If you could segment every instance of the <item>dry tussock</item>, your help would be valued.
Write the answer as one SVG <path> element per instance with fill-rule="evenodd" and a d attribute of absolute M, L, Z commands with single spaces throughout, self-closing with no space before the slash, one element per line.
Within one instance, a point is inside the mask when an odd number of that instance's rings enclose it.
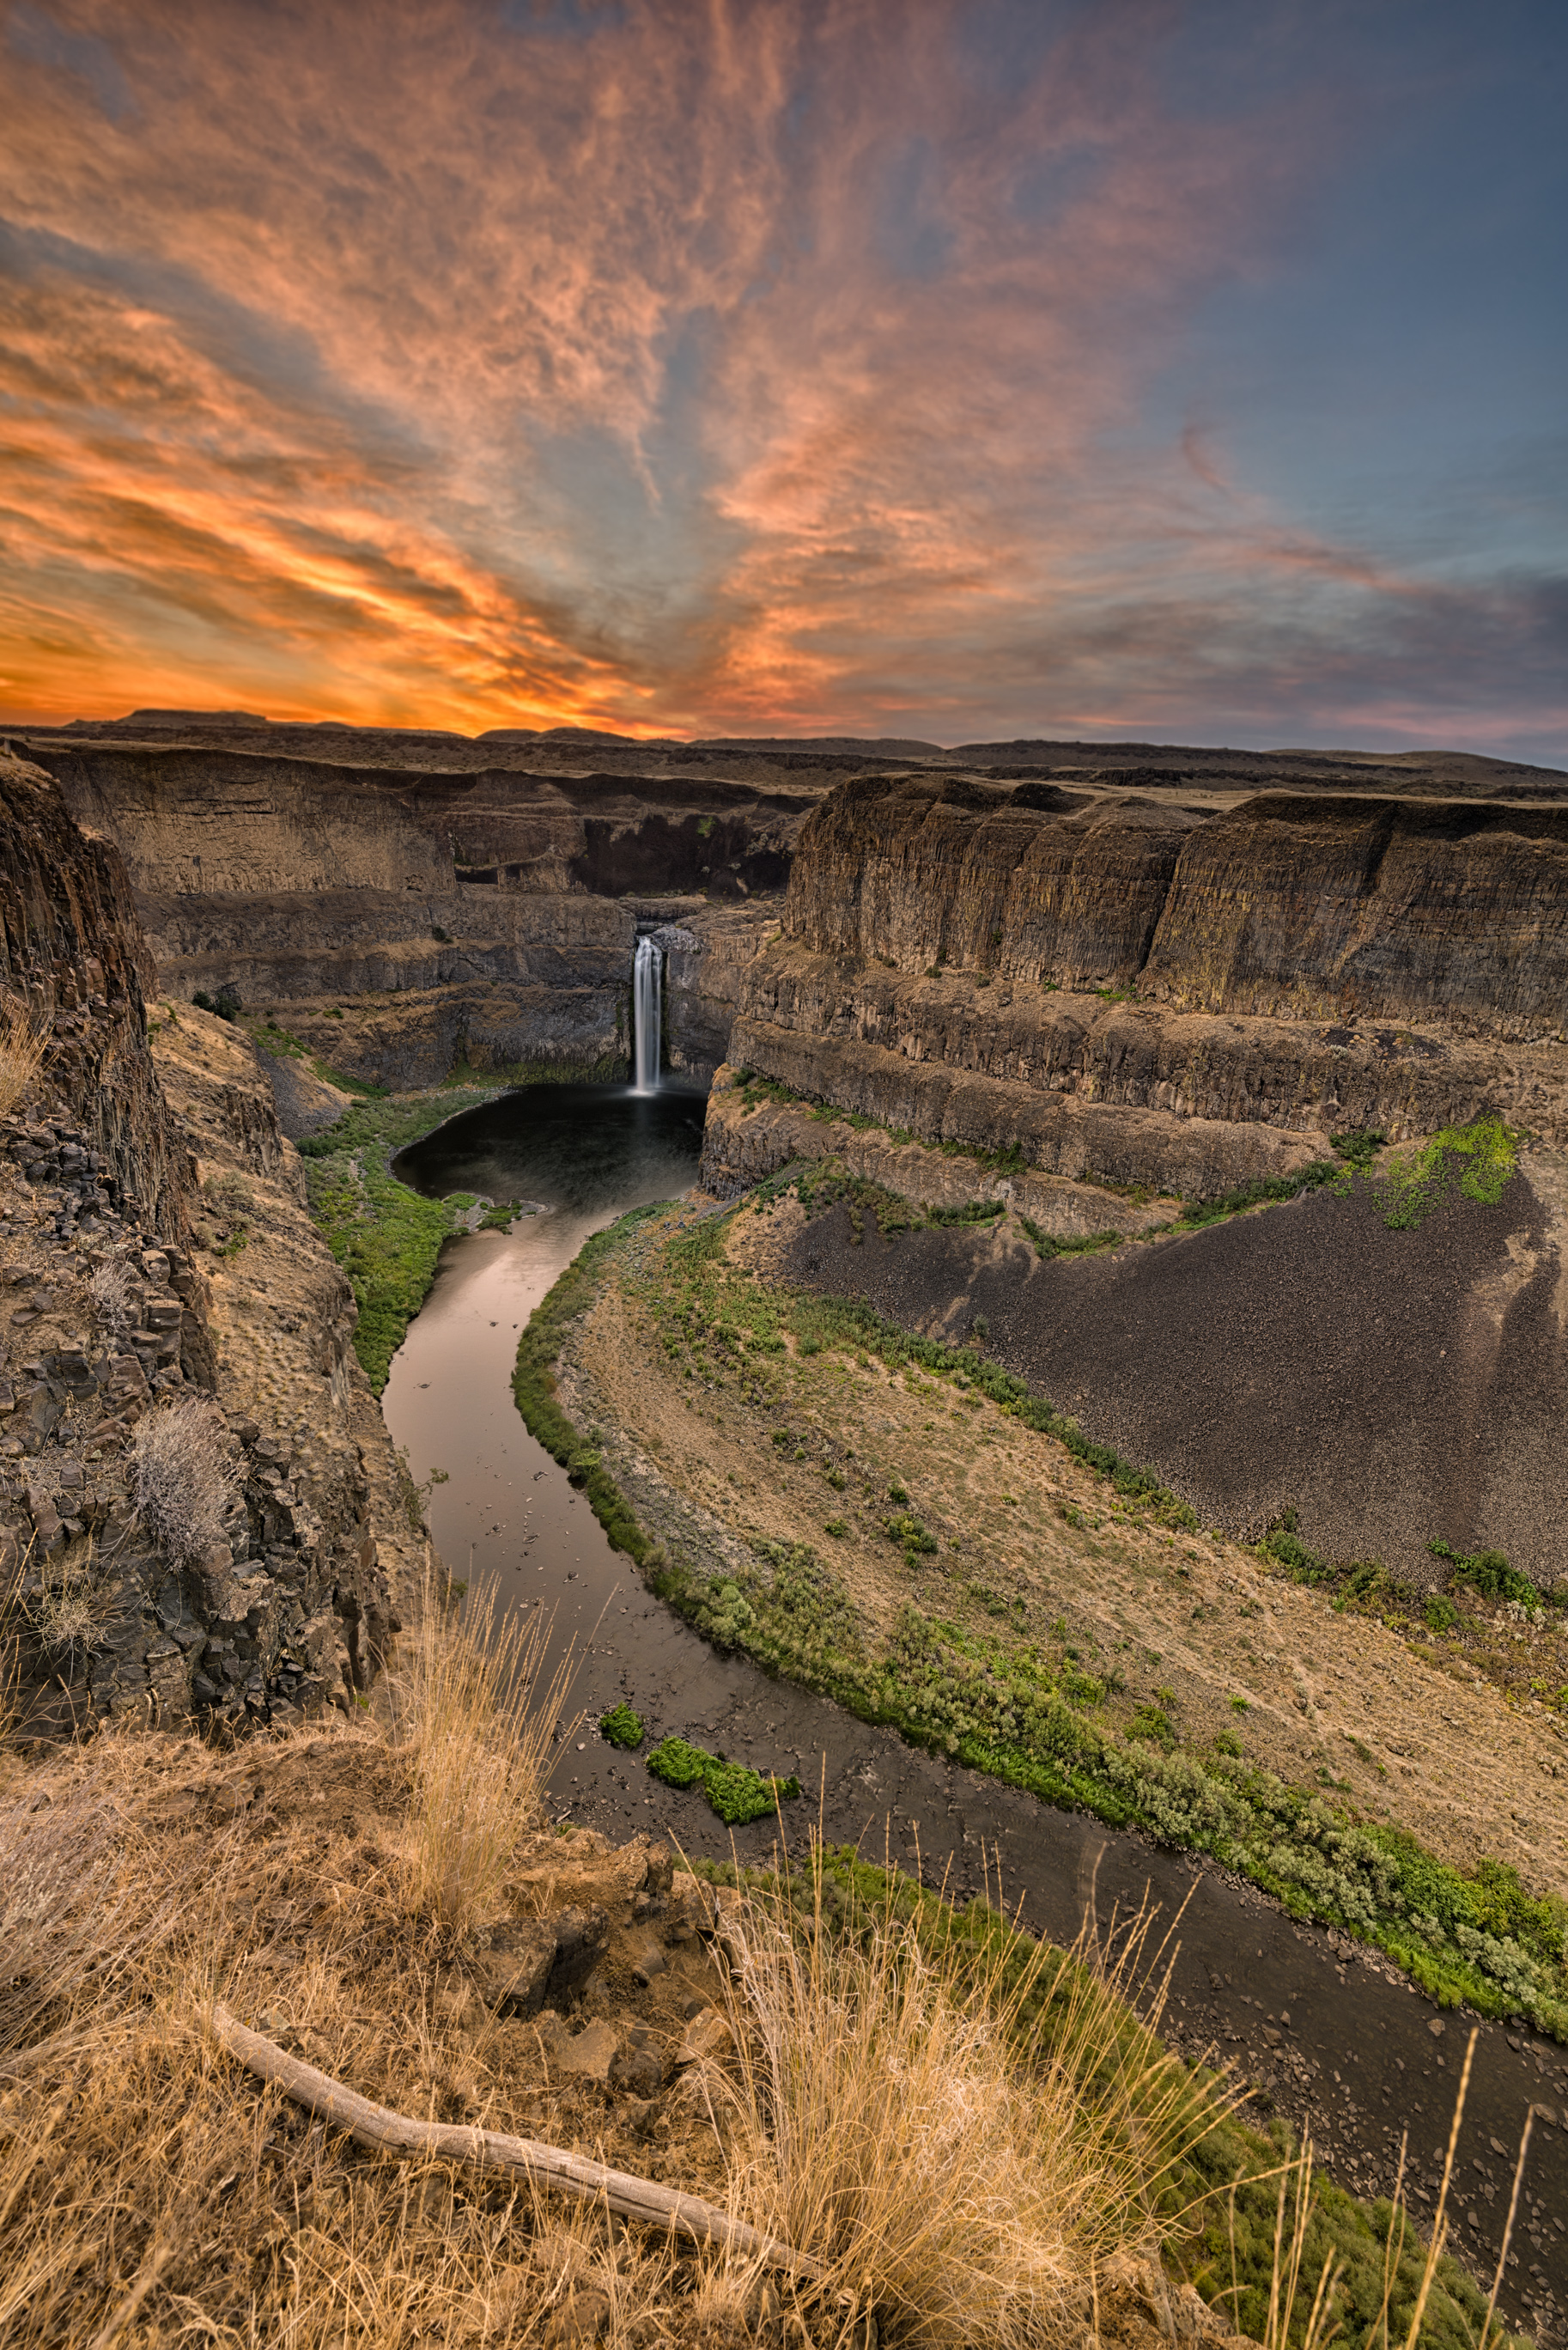
<path fill-rule="evenodd" d="M 1090 2273 L 1119 2251 L 1157 2250 L 1168 2168 L 1218 2113 L 1124 2003 L 1146 1967 L 1147 1919 L 1121 1937 L 1117 1962 L 1025 1944 L 998 1915 L 960 1919 L 900 1886 L 864 1910 L 836 1893 L 818 1847 L 788 1897 L 750 1891 L 725 1905 L 736 2056 L 691 2075 L 665 2106 L 682 2119 L 663 2168 L 615 2093 L 544 2079 L 529 2027 L 474 2020 L 456 1960 L 464 1919 L 509 1908 L 507 1869 L 537 1811 L 561 1686 L 535 1693 L 540 1642 L 494 1632 L 485 1611 L 427 1611 L 390 1736 L 367 1716 L 227 1752 L 172 1733 L 108 1733 L 39 1767 L 0 1759 L 0 2336 L 11 2350 L 117 2340 L 124 2348 L 191 2340 L 235 2350 L 535 2344 L 568 2303 L 617 2350 L 708 2350 L 770 2306 L 796 2350 L 843 2350 L 869 2307 L 898 2345 L 1012 2350 L 1065 2343 L 1083 2328 Z M 691 2188 L 831 2264 L 826 2285 L 800 2300 L 735 2257 L 685 2247 L 470 2173 L 363 2151 L 223 2057 L 208 2027 L 216 2000 L 359 2092 L 401 2112 L 536 2136 Z"/>
<path fill-rule="evenodd" d="M 546 1685 L 539 1682 L 551 1626 L 542 1610 L 496 1622 L 494 1592 L 471 1596 L 462 1611 L 443 1602 L 427 1583 L 418 1629 L 393 1688 L 394 1719 L 413 1763 L 413 1796 L 403 1851 L 404 1894 L 411 1910 L 450 1935 L 499 1914 L 504 1879 L 520 1839 L 539 1819 L 543 1790 L 576 1665 L 569 1652 Z"/>
<path fill-rule="evenodd" d="M 556 2301 L 573 2290 L 602 2295 L 614 2350 L 669 2337 L 691 2282 L 662 2245 L 633 2240 L 592 2211 L 535 2208 L 530 2197 L 457 2177 L 447 2167 L 377 2158 L 307 2118 L 218 2054 L 205 2021 L 221 1995 L 337 2074 L 403 2109 L 515 2121 L 493 2081 L 475 2094 L 473 2050 L 443 2017 L 428 1936 L 399 1914 L 398 1814 L 410 1792 L 408 1764 L 370 1729 L 354 1723 L 227 1755 L 172 1735 L 108 1735 L 40 1772 L 14 1769 L 0 1804 L 0 1933 L 6 1995 L 0 2006 L 0 2336 L 11 2350 L 88 2343 L 108 2327 L 125 2344 L 202 2340 L 220 2345 L 498 2345 L 535 2340 Z M 290 1782 L 290 1809 L 269 1815 L 264 1795 L 226 1826 L 224 1807 L 281 1774 Z M 312 1782 L 333 1791 L 317 1809 Z"/>
<path fill-rule="evenodd" d="M 751 1898 L 735 1908 L 729 1929 L 736 1978 L 732 2023 L 742 2049 L 732 2143 L 744 2216 L 832 2263 L 830 2287 L 893 2322 L 899 2340 L 938 2350 L 972 2345 L 1009 2350 L 1062 2340 L 1084 2324 L 1086 2282 L 1095 2266 L 1116 2253 L 1153 2252 L 1161 2234 L 1158 2197 L 1172 2164 L 1219 2116 L 1148 2032 L 1130 2025 L 1126 1995 L 1141 1972 L 1148 1919 L 1137 1919 L 1108 1969 L 1088 1947 L 1069 1955 L 1012 1936 L 1001 1917 L 980 1932 L 930 1904 L 901 1910 L 892 1881 L 879 1907 L 845 1920 L 819 1843 L 812 1845 L 804 1905 Z"/>
<path fill-rule="evenodd" d="M 24 1008 L 13 1001 L 0 1007 L 0 1118 L 9 1117 L 22 1101 L 37 1075 L 43 1058 L 46 1038 L 44 1032 L 32 1024 Z"/>

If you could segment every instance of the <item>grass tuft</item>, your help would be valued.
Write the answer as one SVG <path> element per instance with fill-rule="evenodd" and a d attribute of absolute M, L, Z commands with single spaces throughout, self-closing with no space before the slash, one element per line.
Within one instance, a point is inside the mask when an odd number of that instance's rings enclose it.
<path fill-rule="evenodd" d="M 401 1858 L 402 1888 L 409 1911 L 451 1938 L 501 1913 L 507 1872 L 521 1838 L 540 1821 L 544 1788 L 576 1664 L 569 1653 L 543 1689 L 539 1685 L 550 1624 L 539 1608 L 524 1619 L 509 1613 L 497 1621 L 494 1589 L 469 1598 L 460 1610 L 442 1601 L 427 1580 L 421 1619 L 394 1691 L 400 1738 L 413 1762 L 413 1791 Z"/>

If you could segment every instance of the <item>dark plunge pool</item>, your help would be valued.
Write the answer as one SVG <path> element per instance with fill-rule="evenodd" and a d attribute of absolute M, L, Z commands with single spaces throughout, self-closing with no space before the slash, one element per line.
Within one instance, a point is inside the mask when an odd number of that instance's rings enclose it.
<path fill-rule="evenodd" d="M 494 1586 L 500 1607 L 555 1612 L 554 1650 L 572 1642 L 583 1651 L 607 1605 L 616 1621 L 634 1597 L 631 1562 L 611 1551 L 587 1503 L 524 1427 L 512 1399 L 511 1376 L 521 1330 L 529 1315 L 591 1233 L 638 1204 L 680 1196 L 695 1181 L 701 1140 L 703 1096 L 669 1087 L 641 1097 L 626 1087 L 528 1087 L 462 1114 L 399 1156 L 392 1171 L 419 1192 L 439 1198 L 464 1191 L 535 1205 L 510 1231 L 459 1237 L 445 1247 L 432 1290 L 394 1360 L 382 1407 L 395 1441 L 406 1450 L 417 1482 L 442 1472 L 426 1511 L 438 1549 L 453 1576 Z"/>

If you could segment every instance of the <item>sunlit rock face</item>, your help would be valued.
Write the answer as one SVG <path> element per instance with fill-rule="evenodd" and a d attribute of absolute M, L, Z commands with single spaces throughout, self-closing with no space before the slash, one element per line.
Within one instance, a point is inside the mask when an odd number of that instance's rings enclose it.
<path fill-rule="evenodd" d="M 1211 811 L 1033 781 L 1012 792 L 974 779 L 926 775 L 859 779 L 834 791 L 802 828 L 780 935 L 742 972 L 729 1057 L 809 1097 L 931 1140 L 1022 1152 L 1031 1164 L 1075 1179 L 1201 1193 L 1294 1169 L 1339 1130 L 1376 1126 L 1397 1139 L 1496 1111 L 1546 1139 L 1568 1134 L 1568 1090 L 1559 1038 L 1568 993 L 1568 816 L 1563 811 L 1278 793 Z M 728 1109 L 715 1114 L 714 1173 L 757 1156 Z"/>
<path fill-rule="evenodd" d="M 1272 794 L 1210 815 L 1130 795 L 1096 797 L 1044 782 L 1005 791 L 965 777 L 865 778 L 835 790 L 803 828 L 788 893 L 784 933 L 805 947 L 910 972 L 948 970 L 1071 989 L 1109 987 L 1185 1006 L 1303 1016 L 1424 1016 L 1509 1036 L 1560 1028 L 1568 991 L 1568 811 Z"/>
<path fill-rule="evenodd" d="M 1421 1018 L 1505 1038 L 1559 1035 L 1568 1005 L 1568 810 L 1321 799 L 1277 795 L 1258 798 L 1200 827 L 1183 846 L 1140 981 L 1139 994 L 1208 1009 Z"/>
<path fill-rule="evenodd" d="M 909 972 L 941 967 L 1079 986 L 1126 983 L 1143 967 L 1185 841 L 1200 818 L 1137 799 L 1105 800 L 1045 784 L 1026 784 L 1011 792 L 963 778 L 920 775 L 888 785 L 873 776 L 836 790 L 804 827 L 788 894 L 785 931 L 818 951 L 871 959 Z"/>

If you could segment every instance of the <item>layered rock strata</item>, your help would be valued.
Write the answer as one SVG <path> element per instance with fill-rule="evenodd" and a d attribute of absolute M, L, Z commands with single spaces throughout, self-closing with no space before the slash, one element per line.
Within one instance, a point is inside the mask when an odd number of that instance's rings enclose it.
<path fill-rule="evenodd" d="M 26 1716 L 39 1730 L 98 1718 L 175 1719 L 194 1713 L 231 1725 L 289 1719 L 368 1687 L 397 1617 L 393 1586 L 408 1595 L 429 1558 L 416 1503 L 410 1513 L 390 1444 L 351 1349 L 354 1301 L 304 1211 L 298 1160 L 277 1129 L 269 1087 L 248 1042 L 226 1023 L 190 1011 L 147 1039 L 140 990 L 145 962 L 119 858 L 72 826 L 49 779 L 10 761 L 0 769 L 0 896 L 5 958 L 0 1028 L 42 1039 L 42 1061 L 0 1129 L 0 1581 L 22 1638 Z M 205 1417 L 233 1482 L 220 1539 L 171 1555 L 138 1503 L 136 1431 L 152 1417 L 183 1406 Z"/>
<path fill-rule="evenodd" d="M 864 778 L 836 790 L 803 828 L 786 902 L 784 936 L 826 955 L 881 962 L 904 972 L 944 968 L 1051 986 L 1125 988 L 1182 1006 L 1305 1017 L 1415 1018 L 1513 1039 L 1562 1038 L 1568 1003 L 1568 812 L 1271 795 L 1210 816 L 1137 798 L 1087 800 L 1054 784 L 1024 783 L 1010 792 L 964 778 Z"/>
<path fill-rule="evenodd" d="M 1000 789 L 928 777 L 862 780 L 832 795 L 804 829 L 779 936 L 742 972 L 729 1057 L 807 1097 L 933 1141 L 1022 1151 L 1033 1166 L 1074 1180 L 1206 1196 L 1322 1156 L 1332 1132 L 1376 1127 L 1395 1139 L 1494 1114 L 1554 1145 L 1568 1139 L 1568 1071 L 1559 1029 L 1568 1000 L 1568 819 L 1557 814 L 1273 797 L 1203 821 L 1131 802 L 1081 804 L 1052 785 Z"/>
<path fill-rule="evenodd" d="M 1179 1203 L 1173 1197 L 1137 1200 L 1033 1169 L 1002 1173 L 971 1155 L 932 1149 L 867 1123 L 787 1103 L 750 1097 L 735 1069 L 725 1066 L 714 1076 L 705 1121 L 701 1178 L 703 1190 L 721 1199 L 734 1199 L 784 1166 L 833 1159 L 853 1176 L 929 1210 L 959 1210 L 984 1201 L 1004 1203 L 1054 1236 L 1064 1239 L 1110 1232 L 1131 1236 L 1159 1227 L 1176 1213 Z"/>

